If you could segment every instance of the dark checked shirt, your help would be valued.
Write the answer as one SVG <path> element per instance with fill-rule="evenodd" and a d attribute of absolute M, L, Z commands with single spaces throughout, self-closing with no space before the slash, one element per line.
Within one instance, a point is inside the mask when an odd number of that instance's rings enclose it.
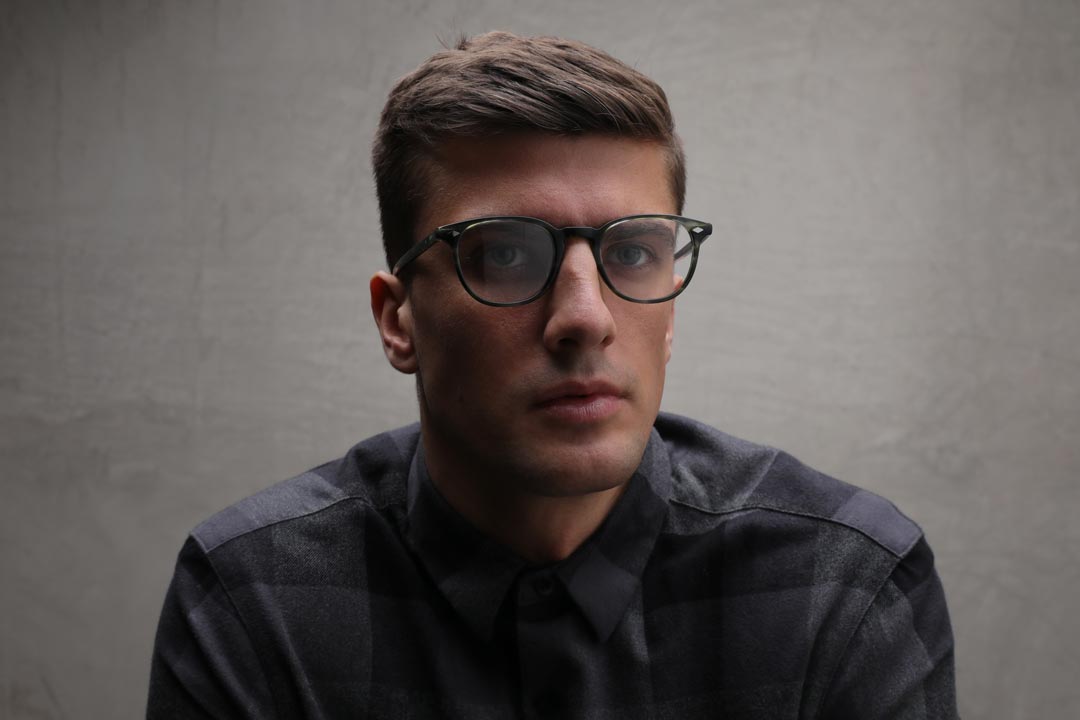
<path fill-rule="evenodd" d="M 476 531 L 444 501 L 427 476 L 416 425 L 378 436 L 355 446 L 346 456 L 233 505 L 195 529 L 182 549 L 161 617 L 152 663 L 148 718 L 555 718 L 894 719 L 955 718 L 952 637 L 945 602 L 930 550 L 917 526 L 885 500 L 810 469 L 784 453 L 745 442 L 684 418 L 662 414 L 627 489 L 601 527 L 566 561 L 534 567 Z"/>

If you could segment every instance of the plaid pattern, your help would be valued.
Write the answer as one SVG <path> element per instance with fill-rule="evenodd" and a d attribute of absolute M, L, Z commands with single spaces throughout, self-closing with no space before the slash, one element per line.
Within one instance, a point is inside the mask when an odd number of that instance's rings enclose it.
<path fill-rule="evenodd" d="M 343 458 L 261 492 L 221 512 L 195 530 L 183 547 L 163 609 L 152 664 L 147 718 L 618 718 L 904 719 L 955 718 L 952 636 L 942 588 L 921 531 L 884 499 L 818 473 L 779 451 L 747 443 L 686 419 L 661 413 L 638 471 L 604 524 L 575 554 L 554 566 L 532 567 L 476 531 L 445 503 L 427 476 L 417 425 L 380 435 L 356 446 Z"/>

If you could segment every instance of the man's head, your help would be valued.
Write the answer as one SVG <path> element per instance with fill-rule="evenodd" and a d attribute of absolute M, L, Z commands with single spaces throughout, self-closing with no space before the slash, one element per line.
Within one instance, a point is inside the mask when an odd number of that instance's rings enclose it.
<path fill-rule="evenodd" d="M 389 266 L 430 229 L 418 223 L 423 207 L 442 190 L 436 176 L 438 148 L 448 139 L 480 138 L 533 132 L 571 137 L 592 135 L 653 141 L 665 149 L 668 163 L 667 174 L 677 213 L 682 211 L 686 182 L 685 158 L 663 89 L 651 79 L 603 52 L 579 42 L 548 37 L 526 38 L 499 31 L 461 40 L 456 47 L 436 54 L 395 85 L 383 110 L 372 153 L 385 252 Z"/>
<path fill-rule="evenodd" d="M 456 507 L 520 501 L 522 497 L 563 498 L 617 492 L 639 464 L 660 404 L 673 329 L 673 302 L 639 303 L 620 298 L 602 279 L 592 247 L 579 231 L 568 234 L 561 265 L 546 292 L 529 303 L 505 308 L 484 305 L 466 291 L 455 269 L 455 250 L 445 243 L 435 242 L 399 273 L 378 272 L 371 282 L 372 306 L 389 362 L 401 372 L 416 373 L 423 438 L 433 478 Z M 685 184 L 683 159 L 663 92 L 652 81 L 593 48 L 556 39 L 525 39 L 499 32 L 461 43 L 457 49 L 436 55 L 393 89 L 374 148 L 387 257 L 392 266 L 403 252 L 441 226 L 489 216 L 535 217 L 557 228 L 597 227 L 630 215 L 676 215 L 681 209 Z M 515 264 L 497 259 L 501 272 Z"/>

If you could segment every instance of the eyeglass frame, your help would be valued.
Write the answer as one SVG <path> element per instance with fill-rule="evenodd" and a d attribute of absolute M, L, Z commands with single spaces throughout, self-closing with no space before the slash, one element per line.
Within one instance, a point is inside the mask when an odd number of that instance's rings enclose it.
<path fill-rule="evenodd" d="M 482 304 L 497 307 L 511 307 L 529 304 L 544 295 L 555 282 L 564 260 L 567 238 L 580 237 L 588 241 L 600 276 L 608 288 L 621 299 L 640 304 L 656 304 L 672 300 L 685 290 L 696 269 L 700 245 L 712 234 L 713 224 L 676 215 L 664 214 L 637 214 L 614 219 L 599 227 L 579 226 L 556 227 L 542 219 L 526 216 L 488 216 L 470 219 L 438 227 L 399 258 L 392 268 L 392 274 L 397 276 L 400 271 L 439 241 L 447 243 L 452 250 L 456 272 L 462 286 L 471 297 Z M 548 276 L 540 289 L 526 299 L 510 302 L 498 302 L 485 299 L 476 294 L 465 279 L 458 251 L 459 240 L 466 229 L 476 224 L 492 221 L 519 221 L 540 226 L 546 230 L 556 246 Z M 686 229 L 691 242 L 673 259 L 684 257 L 688 247 L 692 254 L 690 268 L 679 287 L 669 294 L 657 299 L 642 300 L 628 296 L 617 289 L 607 275 L 600 253 L 600 240 L 607 230 L 618 223 L 643 218 L 657 218 L 675 221 Z"/>

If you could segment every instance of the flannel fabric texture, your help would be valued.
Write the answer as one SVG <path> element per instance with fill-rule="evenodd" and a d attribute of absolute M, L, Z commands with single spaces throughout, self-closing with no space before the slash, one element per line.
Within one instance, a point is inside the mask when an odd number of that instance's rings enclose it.
<path fill-rule="evenodd" d="M 182 548 L 159 624 L 151 671 L 147 718 L 469 718 L 672 718 L 876 720 L 956 718 L 952 635 L 942 587 L 920 529 L 884 499 L 808 468 L 787 454 L 740 440 L 685 418 L 661 413 L 637 471 L 606 521 L 571 557 L 550 566 L 534 567 L 474 529 L 444 501 L 429 479 L 416 425 L 385 433 L 356 445 L 346 456 L 238 502 L 196 528 Z"/>

